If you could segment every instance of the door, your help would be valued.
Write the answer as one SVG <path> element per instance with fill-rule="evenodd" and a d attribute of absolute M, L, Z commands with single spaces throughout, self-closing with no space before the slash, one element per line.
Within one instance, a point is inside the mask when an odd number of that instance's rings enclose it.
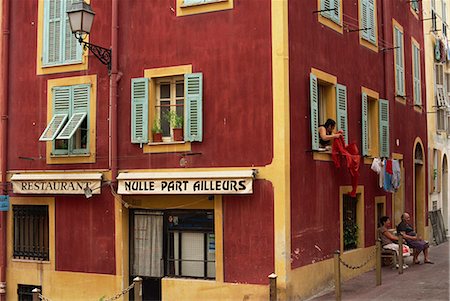
<path fill-rule="evenodd" d="M 143 300 L 156 301 L 161 300 L 161 279 L 164 275 L 163 262 L 163 213 L 161 212 L 142 210 L 135 210 L 132 214 L 130 229 L 131 229 L 130 250 L 130 284 L 134 277 L 138 276 L 143 279 L 142 288 Z M 130 292 L 130 300 L 133 300 L 133 293 Z"/>

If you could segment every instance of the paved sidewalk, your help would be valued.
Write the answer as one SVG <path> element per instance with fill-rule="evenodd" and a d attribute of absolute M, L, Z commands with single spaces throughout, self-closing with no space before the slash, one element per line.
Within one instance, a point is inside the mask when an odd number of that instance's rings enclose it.
<path fill-rule="evenodd" d="M 413 265 L 411 256 L 405 261 L 409 266 L 401 276 L 396 270 L 386 266 L 382 267 L 382 286 L 375 286 L 375 270 L 371 271 L 342 283 L 342 301 L 353 300 L 381 300 L 385 301 L 396 300 L 428 300 L 432 301 L 445 300 L 450 300 L 449 289 L 450 280 L 449 279 L 449 241 L 439 245 L 430 247 L 430 259 L 436 264 L 427 264 Z M 324 292 L 321 296 L 317 296 L 309 300 L 321 301 L 330 300 L 335 300 L 334 287 L 333 290 Z M 421 254 L 419 258 L 423 263 L 423 255 Z"/>

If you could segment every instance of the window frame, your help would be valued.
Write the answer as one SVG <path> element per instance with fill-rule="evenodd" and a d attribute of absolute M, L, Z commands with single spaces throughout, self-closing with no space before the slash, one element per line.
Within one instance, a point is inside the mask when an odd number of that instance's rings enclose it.
<path fill-rule="evenodd" d="M 379 93 L 366 87 L 361 87 L 362 101 L 362 135 L 363 141 L 362 152 L 361 152 L 364 157 L 364 162 L 367 164 L 371 164 L 371 158 L 379 157 L 380 153 L 380 134 L 379 111 Z M 364 96 L 366 96 L 367 106 L 367 153 L 365 154 L 364 140 L 364 136 L 366 135 L 364 127 L 366 122 L 364 115 Z"/>
<path fill-rule="evenodd" d="M 373 5 L 372 12 L 373 10 L 372 19 L 373 23 L 374 21 L 373 27 L 369 28 L 372 30 L 361 30 L 359 36 L 360 44 L 378 53 L 378 30 L 377 7 L 377 0 L 366 0 L 359 0 L 359 11 L 358 9 L 359 16 L 359 20 L 360 28 L 363 29 L 367 27 L 370 22 L 370 19 L 367 14 L 370 12 L 370 6 L 369 8 L 370 1 L 372 1 Z M 366 9 L 365 15 L 367 16 L 367 20 L 364 20 L 364 6 Z M 365 7 L 363 4 L 365 1 Z M 366 23 L 366 25 L 363 24 Z"/>
<path fill-rule="evenodd" d="M 420 0 L 410 0 L 409 3 L 410 3 L 409 7 L 411 12 L 417 20 L 418 18 L 419 20 L 419 16 L 420 10 L 419 1 L 422 1 Z"/>
<path fill-rule="evenodd" d="M 402 26 L 394 19 L 392 19 L 393 25 L 393 43 L 394 47 L 401 47 L 394 49 L 394 69 L 395 85 L 394 89 L 396 99 L 406 105 L 406 94 L 405 71 L 405 56 L 404 31 Z M 397 35 L 396 30 L 401 36 L 400 45 L 397 45 Z M 398 68 L 402 68 L 402 75 L 399 74 Z M 401 66 L 397 64 L 400 62 Z M 398 86 L 401 84 L 401 87 Z"/>
<path fill-rule="evenodd" d="M 48 0 L 38 0 L 38 21 L 37 36 L 36 73 L 37 75 L 48 74 L 62 73 L 66 72 L 81 71 L 88 69 L 88 53 L 81 50 L 81 57 L 78 61 L 62 64 L 58 64 L 48 65 L 44 63 L 44 51 L 45 41 L 44 37 L 45 17 L 45 2 Z M 89 4 L 92 0 L 84 0 Z M 89 37 L 86 37 L 85 41 L 89 42 Z"/>
<path fill-rule="evenodd" d="M 76 151 L 72 153 L 54 152 L 53 145 L 54 145 L 53 141 L 46 141 L 46 150 L 47 164 L 66 164 L 89 163 L 96 163 L 96 119 L 97 89 L 97 75 L 88 75 L 86 76 L 80 76 L 54 79 L 47 82 L 47 124 L 50 122 L 54 115 L 53 96 L 54 92 L 54 88 L 59 87 L 86 85 L 90 85 L 88 106 L 87 113 L 87 120 L 88 126 L 86 146 L 87 146 L 86 150 L 80 151 L 81 152 Z"/>
<path fill-rule="evenodd" d="M 12 237 L 13 246 L 12 251 L 12 258 L 16 260 L 39 261 L 50 261 L 50 210 L 49 205 L 38 205 L 12 204 L 12 211 L 13 222 Z M 36 229 L 37 227 L 38 239 L 35 239 Z M 29 231 L 31 228 L 34 235 L 30 235 Z M 41 249 L 40 251 L 35 251 L 36 248 Z M 33 251 L 27 250 L 23 250 L 26 249 L 33 249 Z"/>
<path fill-rule="evenodd" d="M 318 22 L 328 27 L 341 34 L 343 34 L 343 5 L 342 0 L 317 0 L 317 10 L 319 11 L 318 16 Z M 330 16 L 327 16 L 331 13 L 329 12 L 321 12 L 326 6 L 325 2 L 323 1 L 330 1 L 330 6 L 333 6 L 333 4 L 338 3 L 339 9 L 338 16 L 339 20 Z"/>
<path fill-rule="evenodd" d="M 229 10 L 234 8 L 234 0 L 206 0 L 207 2 L 195 4 L 185 4 L 184 1 L 186 0 L 176 0 L 176 16 L 179 17 L 183 16 L 199 14 L 204 13 L 215 12 Z"/>

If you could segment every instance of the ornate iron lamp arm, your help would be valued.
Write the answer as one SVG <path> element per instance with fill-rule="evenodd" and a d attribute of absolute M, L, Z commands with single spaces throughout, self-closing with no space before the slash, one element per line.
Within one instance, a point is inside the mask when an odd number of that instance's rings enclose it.
<path fill-rule="evenodd" d="M 107 65 L 108 70 L 108 74 L 111 74 L 111 62 L 112 50 L 87 42 L 86 43 L 80 35 L 78 38 L 79 43 L 83 46 L 83 49 L 89 49 L 94 55 L 97 59 L 99 59 L 102 64 Z"/>

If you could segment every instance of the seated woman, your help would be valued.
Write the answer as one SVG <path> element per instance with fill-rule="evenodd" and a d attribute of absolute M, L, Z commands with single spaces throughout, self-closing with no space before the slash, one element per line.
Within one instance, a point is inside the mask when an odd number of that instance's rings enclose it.
<path fill-rule="evenodd" d="M 336 133 L 334 131 L 336 123 L 333 119 L 327 119 L 327 120 L 324 125 L 319 126 L 318 130 L 319 132 L 319 145 L 321 148 L 325 148 L 328 150 L 332 149 L 331 148 L 331 141 L 336 138 L 343 136 L 343 132 L 344 131 L 340 130 Z"/>

